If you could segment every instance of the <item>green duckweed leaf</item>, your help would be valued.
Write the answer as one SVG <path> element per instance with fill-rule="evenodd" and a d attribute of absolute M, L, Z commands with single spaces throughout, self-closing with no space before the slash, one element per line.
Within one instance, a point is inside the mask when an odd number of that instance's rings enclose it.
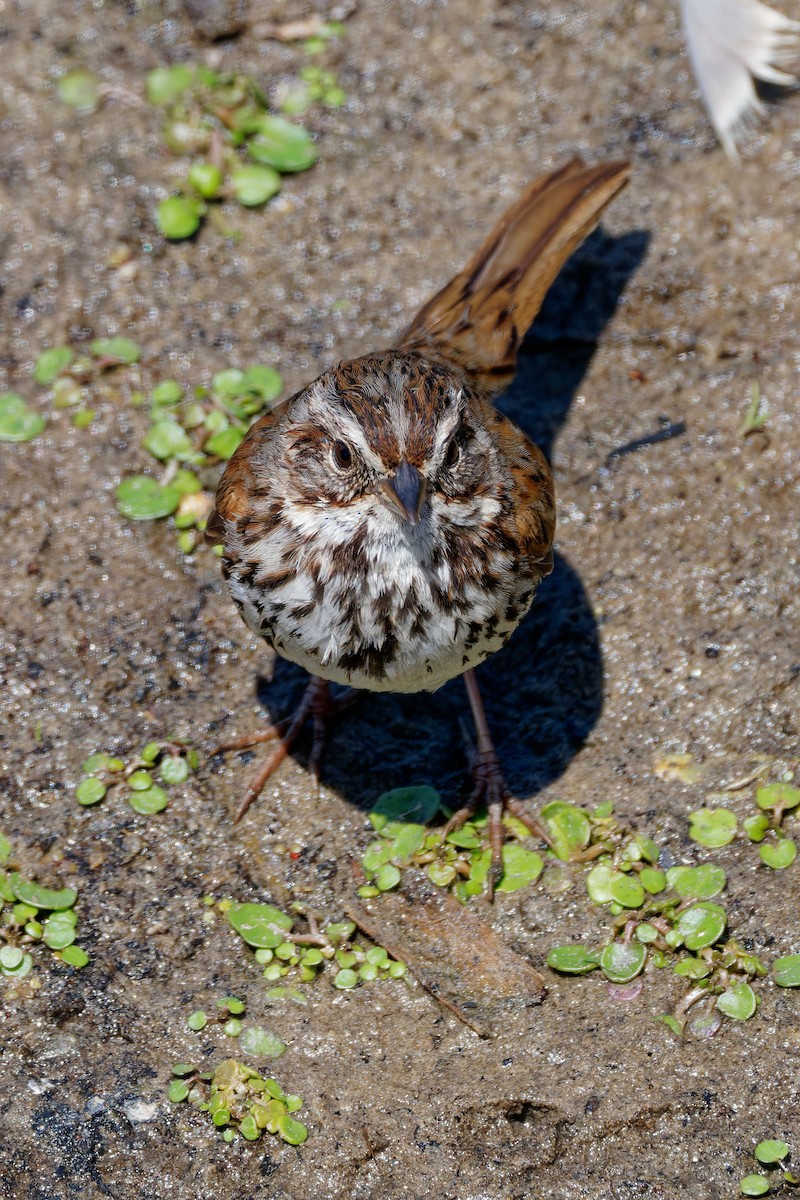
<path fill-rule="evenodd" d="M 642 869 L 638 877 L 640 882 L 646 891 L 652 895 L 658 894 L 666 888 L 667 882 L 666 875 L 662 870 L 650 866 Z"/>
<path fill-rule="evenodd" d="M 480 849 L 483 844 L 483 840 L 472 824 L 468 822 L 459 829 L 455 829 L 449 833 L 445 839 L 448 844 L 464 849 Z"/>
<path fill-rule="evenodd" d="M 239 1125 L 239 1131 L 242 1137 L 251 1141 L 257 1140 L 261 1136 L 261 1132 L 252 1114 L 247 1114 L 242 1119 Z M 219 1113 L 215 1115 L 215 1123 L 226 1123 L 221 1121 L 216 1122 L 216 1118 L 222 1115 Z M 226 1120 L 230 1119 L 228 1114 Z"/>
<path fill-rule="evenodd" d="M 23 442 L 31 440 L 40 434 L 46 426 L 46 419 L 41 415 L 28 409 L 23 397 L 15 393 L 2 393 L 0 397 L 0 441 Z"/>
<path fill-rule="evenodd" d="M 350 920 L 336 921 L 325 926 L 325 934 L 332 944 L 336 945 L 340 945 L 348 941 L 355 932 L 356 928 L 355 923 Z"/>
<path fill-rule="evenodd" d="M 255 1057 L 278 1058 L 286 1051 L 286 1044 L 275 1034 L 259 1026 L 249 1026 L 242 1031 L 239 1039 L 239 1043 L 243 1053 Z"/>
<path fill-rule="evenodd" d="M 759 855 L 763 863 L 773 869 L 783 869 L 789 866 L 794 862 L 797 852 L 796 843 L 790 838 L 782 838 L 776 842 L 763 842 L 759 847 Z"/>
<path fill-rule="evenodd" d="M 159 776 L 162 781 L 169 785 L 176 785 L 184 782 L 189 777 L 189 765 L 183 757 L 175 755 L 169 755 L 162 760 L 159 769 Z"/>
<path fill-rule="evenodd" d="M 497 892 L 507 893 L 514 892 L 536 881 L 541 874 L 544 866 L 543 858 L 537 853 L 529 850 L 515 842 L 506 842 L 502 848 L 502 855 L 503 873 L 502 878 L 496 889 Z"/>
<path fill-rule="evenodd" d="M 317 158 L 316 148 L 308 130 L 276 115 L 266 115 L 259 121 L 256 133 L 248 142 L 248 153 L 256 162 L 268 165 L 283 173 L 297 172 L 305 170 L 312 166 Z"/>
<path fill-rule="evenodd" d="M 142 444 L 153 456 L 162 461 L 172 458 L 184 458 L 193 454 L 194 450 L 192 441 L 182 426 L 176 421 L 169 419 L 165 419 L 155 422 L 142 439 Z"/>
<path fill-rule="evenodd" d="M 622 874 L 607 862 L 599 862 L 589 871 L 586 877 L 586 889 L 591 900 L 596 904 L 603 904 L 610 903 L 612 899 L 612 884 Z"/>
<path fill-rule="evenodd" d="M 182 387 L 176 380 L 170 379 L 166 379 L 155 385 L 152 391 L 151 399 L 154 406 L 159 407 L 168 407 L 179 403 L 183 397 L 184 392 Z"/>
<path fill-rule="evenodd" d="M 278 398 L 283 389 L 283 380 L 279 372 L 270 366 L 262 365 L 255 365 L 245 370 L 243 382 L 245 392 L 257 395 L 265 403 L 270 403 Z"/>
<path fill-rule="evenodd" d="M 303 1124 L 292 1117 L 287 1113 L 278 1119 L 278 1131 L 283 1140 L 291 1145 L 302 1145 L 306 1140 L 308 1135 L 307 1129 Z"/>
<path fill-rule="evenodd" d="M 154 815 L 164 810 L 170 801 L 166 791 L 157 785 L 153 785 L 142 790 L 132 790 L 127 797 L 128 804 L 136 812 L 142 815 Z"/>
<path fill-rule="evenodd" d="M 625 983 L 636 977 L 642 970 L 646 962 L 648 953 L 646 946 L 636 941 L 625 943 L 618 941 L 614 941 L 605 946 L 600 956 L 600 966 L 603 973 L 612 983 Z"/>
<path fill-rule="evenodd" d="M 151 105 L 162 106 L 174 102 L 190 87 L 194 79 L 194 70 L 189 64 L 179 63 L 171 66 L 159 67 L 152 70 L 146 75 L 145 88 L 146 98 Z"/>
<path fill-rule="evenodd" d="M 361 862 L 365 872 L 370 876 L 375 874 L 379 868 L 388 862 L 391 855 L 391 846 L 389 842 L 385 841 L 377 841 L 370 844 L 365 851 L 362 857 Z"/>
<path fill-rule="evenodd" d="M 599 957 L 595 952 L 584 946 L 575 944 L 556 947 L 549 952 L 546 960 L 548 967 L 563 974 L 586 974 L 596 969 L 599 965 Z"/>
<path fill-rule="evenodd" d="M 42 936 L 43 940 L 48 947 L 54 950 L 62 950 L 74 943 L 76 936 L 76 920 L 74 912 L 55 912 L 44 921 Z"/>
<path fill-rule="evenodd" d="M 194 494 L 202 489 L 201 481 L 195 473 L 184 468 L 177 470 L 169 485 L 173 489 L 179 492 L 181 496 Z"/>
<path fill-rule="evenodd" d="M 684 1030 L 679 1020 L 671 1014 L 662 1014 L 654 1019 L 666 1025 L 670 1030 L 674 1034 L 679 1038 L 683 1037 Z"/>
<path fill-rule="evenodd" d="M 108 338 L 99 338 L 91 342 L 89 348 L 91 355 L 97 358 L 113 360 L 117 363 L 130 365 L 139 361 L 141 357 L 141 348 L 133 341 L 124 337 L 117 336 Z"/>
<path fill-rule="evenodd" d="M 199 161 L 192 164 L 188 174 L 188 183 L 203 199 L 212 199 L 218 195 L 222 187 L 223 181 L 223 175 L 219 167 L 209 161 Z"/>
<path fill-rule="evenodd" d="M 456 879 L 457 873 L 455 866 L 451 863 L 436 861 L 429 864 L 427 871 L 429 877 L 434 884 L 439 887 L 448 887 Z"/>
<path fill-rule="evenodd" d="M 268 166 L 243 164 L 235 168 L 231 173 L 231 184 L 235 198 L 244 206 L 253 207 L 262 205 L 280 190 L 281 178 L 277 171 Z"/>
<path fill-rule="evenodd" d="M 102 800 L 107 791 L 106 785 L 99 779 L 90 776 L 83 779 L 77 786 L 75 790 L 75 795 L 77 802 L 83 806 L 90 806 L 95 804 Z"/>
<path fill-rule="evenodd" d="M 780 1162 L 788 1156 L 790 1148 L 786 1142 L 778 1140 L 768 1139 L 760 1142 L 755 1148 L 754 1153 L 757 1160 L 764 1165 L 772 1165 Z"/>
<path fill-rule="evenodd" d="M 99 753 L 90 756 L 82 762 L 81 769 L 84 774 L 91 774 L 97 772 L 103 772 L 107 771 L 116 772 L 124 769 L 124 762 L 105 753 Z"/>
<path fill-rule="evenodd" d="M 544 806 L 541 811 L 541 816 L 546 824 L 553 843 L 551 849 L 556 856 L 563 861 L 569 861 L 574 854 L 588 847 L 591 835 L 591 823 L 586 812 L 576 806 L 558 801 L 554 801 Z"/>
<path fill-rule="evenodd" d="M 121 515 L 131 520 L 153 520 L 168 516 L 174 512 L 180 501 L 180 493 L 172 487 L 159 484 L 156 480 L 148 476 L 136 475 L 123 480 L 119 485 L 116 492 L 117 506 Z"/>
<path fill-rule="evenodd" d="M 768 1193 L 770 1189 L 768 1178 L 764 1175 L 753 1173 L 741 1178 L 739 1186 L 741 1194 L 745 1196 L 754 1197 L 762 1196 Z"/>
<path fill-rule="evenodd" d="M 727 1016 L 733 1019 L 743 1021 L 753 1016 L 757 1007 L 757 1000 L 754 991 L 747 982 L 741 981 L 730 985 L 722 994 L 717 997 L 716 1004 L 717 1008 Z"/>
<path fill-rule="evenodd" d="M 644 887 L 636 876 L 620 873 L 611 881 L 611 896 L 613 901 L 625 908 L 639 908 L 643 903 L 646 895 Z"/>
<path fill-rule="evenodd" d="M 720 906 L 706 902 L 702 902 L 693 905 L 680 914 L 677 923 L 677 930 L 682 937 L 687 948 L 691 950 L 697 950 L 714 944 L 722 935 L 725 929 L 727 919 L 725 910 Z"/>
<path fill-rule="evenodd" d="M 390 828 L 397 829 L 388 844 L 391 860 L 397 865 L 407 865 L 421 847 L 427 834 L 427 830 L 424 826 L 411 823 L 391 823 L 382 831 L 385 837 Z"/>
<path fill-rule="evenodd" d="M 756 803 L 760 809 L 771 809 L 779 807 L 785 810 L 790 810 L 800 805 L 800 788 L 793 787 L 785 783 L 775 783 L 758 788 L 756 794 Z"/>
<path fill-rule="evenodd" d="M 192 196 L 170 196 L 160 201 L 156 208 L 156 226 L 167 240 L 183 240 L 191 237 L 199 228 L 205 213 L 205 205 L 202 199 Z"/>
<path fill-rule="evenodd" d="M 17 946 L 9 945 L 0 946 L 0 967 L 3 971 L 12 972 L 16 971 L 22 964 L 24 956 L 23 950 Z"/>
<path fill-rule="evenodd" d="M 639 941 L 645 944 L 649 944 L 657 940 L 659 936 L 659 930 L 653 925 L 648 922 L 643 922 L 638 924 L 635 931 L 635 935 Z"/>
<path fill-rule="evenodd" d="M 0 961 L 0 974 L 11 977 L 18 980 L 27 977 L 31 972 L 33 965 L 33 960 L 31 954 L 23 952 L 18 960 L 14 956 L 12 961 L 16 961 L 17 965 L 13 967 L 4 966 Z"/>
<path fill-rule="evenodd" d="M 744 831 L 752 842 L 758 843 L 762 841 L 766 835 L 770 827 L 770 821 L 766 813 L 762 812 L 750 816 L 744 819 L 742 823 Z"/>
<path fill-rule="evenodd" d="M 229 923 L 248 945 L 258 948 L 277 948 L 284 940 L 283 933 L 291 931 L 294 921 L 280 910 L 271 905 L 252 903 L 240 903 L 231 905 L 226 914 Z"/>
<path fill-rule="evenodd" d="M 83 69 L 77 69 L 63 75 L 58 81 L 57 86 L 58 97 L 63 104 L 78 111 L 89 112 L 94 110 L 99 102 L 99 92 L 100 80 L 90 71 Z"/>
<path fill-rule="evenodd" d="M 244 431 L 234 426 L 228 426 L 208 438 L 205 444 L 205 451 L 226 461 L 231 457 L 243 439 Z"/>
<path fill-rule="evenodd" d="M 670 878 L 671 885 L 681 898 L 686 899 L 706 900 L 718 895 L 724 888 L 726 884 L 726 874 L 721 867 L 711 864 L 693 868 L 687 866 L 674 869 L 676 873 Z"/>
<path fill-rule="evenodd" d="M 356 972 L 350 968 L 342 968 L 337 973 L 333 981 L 335 987 L 342 990 L 348 990 L 355 987 L 358 983 L 358 976 Z"/>
<path fill-rule="evenodd" d="M 775 983 L 782 987 L 800 987 L 800 953 L 777 958 L 772 965 L 772 972 Z"/>
<path fill-rule="evenodd" d="M 69 366 L 74 357 L 73 351 L 67 346 L 51 347 L 44 351 L 38 356 L 34 370 L 34 378 L 36 382 L 45 385 L 49 384 Z"/>
<path fill-rule="evenodd" d="M 78 946 L 66 946 L 61 952 L 61 961 L 66 962 L 67 966 L 75 967 L 77 971 L 89 964 L 89 956 L 83 949 Z"/>
<path fill-rule="evenodd" d="M 127 781 L 129 786 L 136 791 L 142 791 L 146 790 L 152 786 L 152 778 L 149 772 L 145 770 L 137 770 L 130 775 Z"/>
<path fill-rule="evenodd" d="M 429 786 L 422 785 L 395 789 L 380 796 L 371 810 L 369 816 L 374 828 L 380 832 L 389 821 L 397 821 L 425 825 L 436 815 L 441 803 L 439 794 Z"/>
<path fill-rule="evenodd" d="M 390 863 L 388 863 L 379 868 L 375 876 L 375 884 L 381 892 L 392 890 L 399 884 L 401 876 L 398 868 Z"/>
<path fill-rule="evenodd" d="M 10 877 L 10 883 L 15 895 L 20 902 L 36 910 L 60 911 L 72 908 L 77 901 L 77 893 L 74 889 L 67 887 L 60 889 L 49 889 L 24 879 L 15 871 Z"/>
<path fill-rule="evenodd" d="M 725 808 L 701 808 L 690 813 L 689 818 L 690 822 L 689 835 L 692 840 L 710 848 L 718 848 L 728 844 L 734 839 L 736 833 L 737 821 L 735 814 Z"/>
<path fill-rule="evenodd" d="M 222 399 L 237 398 L 245 394 L 248 390 L 245 383 L 245 372 L 238 368 L 230 367 L 222 370 L 214 374 L 211 383 L 212 392 Z"/>

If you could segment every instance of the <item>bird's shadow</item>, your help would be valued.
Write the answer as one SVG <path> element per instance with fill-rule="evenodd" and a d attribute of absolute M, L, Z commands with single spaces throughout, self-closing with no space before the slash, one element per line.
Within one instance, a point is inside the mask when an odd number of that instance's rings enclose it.
<path fill-rule="evenodd" d="M 556 551 L 554 573 L 541 584 L 532 609 L 508 643 L 479 670 L 478 675 L 495 743 L 506 778 L 516 795 L 529 798 L 560 776 L 586 739 L 602 711 L 603 667 L 597 626 L 585 590 L 575 569 Z M 597 230 L 568 262 L 554 284 L 520 354 L 516 381 L 498 404 L 551 458 L 553 445 L 600 338 L 630 278 L 645 254 L 648 238 L 642 231 L 615 238 Z M 426 782 L 436 787 L 451 807 L 463 801 L 468 786 L 463 731 L 472 735 L 469 707 L 461 680 L 453 680 L 435 694 L 364 694 L 360 702 L 330 726 L 322 766 L 322 780 L 356 806 L 370 808 L 379 794 L 394 787 Z M 258 696 L 275 718 L 288 712 L 309 677 L 291 665 L 279 660 L 273 681 L 258 680 Z M 298 742 L 298 760 L 305 761 L 308 742 Z"/>

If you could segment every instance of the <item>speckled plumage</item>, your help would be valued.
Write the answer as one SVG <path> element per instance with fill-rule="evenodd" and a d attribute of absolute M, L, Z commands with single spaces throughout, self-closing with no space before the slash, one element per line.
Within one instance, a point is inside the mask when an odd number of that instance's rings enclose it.
<path fill-rule="evenodd" d="M 208 536 L 224 546 L 223 568 L 232 596 L 248 625 L 280 653 L 318 678 L 375 691 L 430 691 L 472 668 L 502 646 L 528 610 L 539 582 L 552 568 L 555 510 L 552 477 L 543 455 L 516 426 L 493 407 L 492 399 L 512 378 L 518 347 L 557 271 L 628 177 L 625 163 L 586 168 L 578 159 L 530 184 L 461 272 L 422 308 L 393 349 L 338 364 L 254 425 L 223 473 Z M 300 717 L 314 716 L 308 700 Z"/>
<path fill-rule="evenodd" d="M 375 690 L 431 691 L 502 646 L 530 605 L 538 581 L 551 569 L 554 513 L 551 477 L 543 455 L 473 389 L 465 374 L 415 352 L 375 354 L 334 368 L 255 427 L 228 469 L 238 491 L 221 489 L 218 510 L 231 512 L 243 482 L 246 499 L 241 515 L 228 520 L 224 568 L 232 596 L 248 625 L 282 655 L 329 681 Z M 406 459 L 427 482 L 427 495 L 414 525 L 388 507 L 377 486 Z M 346 472 L 336 468 L 332 447 L 338 439 L 350 446 L 354 463 Z M 521 510 L 514 482 L 524 475 L 530 502 Z M 445 459 L 451 444 L 458 445 L 458 460 L 450 467 Z"/>

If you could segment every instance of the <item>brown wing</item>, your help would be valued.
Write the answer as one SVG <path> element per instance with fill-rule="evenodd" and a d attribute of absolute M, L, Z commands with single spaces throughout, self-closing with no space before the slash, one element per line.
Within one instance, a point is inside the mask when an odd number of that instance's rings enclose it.
<path fill-rule="evenodd" d="M 215 506 L 208 520 L 205 533 L 206 541 L 213 545 L 225 545 L 226 523 L 235 524 L 247 515 L 251 507 L 250 497 L 254 483 L 251 465 L 253 441 L 265 435 L 271 430 L 276 418 L 275 412 L 271 411 L 264 414 L 251 428 L 229 461 L 219 483 L 215 499 Z"/>
<path fill-rule="evenodd" d="M 456 362 L 470 372 L 489 395 L 502 391 L 513 375 L 518 347 L 538 312 L 545 295 L 564 262 L 597 223 L 604 208 L 628 181 L 629 164 L 617 162 L 587 168 L 577 157 L 559 169 L 534 181 L 497 225 L 464 269 L 421 309 L 397 344 L 401 348 L 433 351 Z"/>

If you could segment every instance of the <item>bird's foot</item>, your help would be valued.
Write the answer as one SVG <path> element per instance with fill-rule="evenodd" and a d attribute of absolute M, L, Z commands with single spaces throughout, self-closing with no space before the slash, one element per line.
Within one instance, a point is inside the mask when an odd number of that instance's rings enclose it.
<path fill-rule="evenodd" d="M 503 813 L 507 812 L 514 816 L 535 836 L 552 845 L 549 833 L 542 823 L 530 814 L 522 802 L 511 794 L 505 782 L 491 736 L 474 671 L 469 670 L 463 675 L 476 730 L 477 747 L 471 757 L 474 788 L 466 804 L 452 816 L 444 831 L 444 836 L 462 826 L 475 812 L 482 802 L 486 805 L 488 816 L 488 831 L 492 857 L 487 879 L 486 889 L 490 902 L 503 872 L 502 855 L 503 839 Z"/>
<path fill-rule="evenodd" d="M 487 894 L 490 901 L 503 873 L 502 850 L 504 840 L 503 815 L 506 811 L 515 817 L 536 837 L 550 843 L 549 833 L 538 819 L 530 814 L 523 803 L 511 794 L 503 777 L 496 752 L 493 748 L 484 750 L 475 756 L 472 766 L 474 788 L 466 804 L 451 817 L 443 831 L 444 837 L 463 826 L 475 813 L 483 802 L 486 806 L 488 818 L 488 833 L 492 856 L 486 883 Z"/>
<path fill-rule="evenodd" d="M 278 742 L 251 782 L 234 818 L 234 823 L 240 821 L 251 804 L 259 795 L 270 777 L 289 752 L 293 744 L 306 725 L 311 723 L 312 743 L 308 769 L 317 788 L 319 784 L 319 766 L 324 746 L 327 720 L 354 702 L 356 694 L 352 689 L 336 697 L 331 696 L 328 681 L 314 677 L 310 681 L 295 712 L 288 718 L 255 733 L 217 746 L 212 753 L 217 754 L 227 751 L 245 749 L 269 740 Z"/>

